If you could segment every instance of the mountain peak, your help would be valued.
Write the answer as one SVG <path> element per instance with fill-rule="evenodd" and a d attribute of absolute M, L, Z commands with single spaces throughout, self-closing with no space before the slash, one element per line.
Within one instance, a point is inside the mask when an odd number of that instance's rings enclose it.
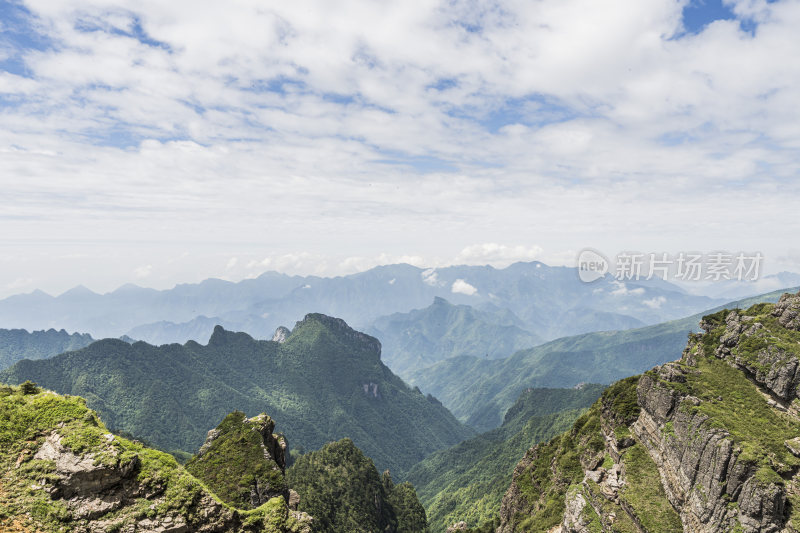
<path fill-rule="evenodd" d="M 208 346 L 218 346 L 232 343 L 238 340 L 244 340 L 254 342 L 254 339 L 246 333 L 240 332 L 234 332 L 226 330 L 220 325 L 216 325 L 208 342 Z"/>
<path fill-rule="evenodd" d="M 216 429 L 209 431 L 205 442 L 198 452 L 185 466 L 188 471 L 202 481 L 227 503 L 245 509 L 254 509 L 276 496 L 283 496 L 288 503 L 289 491 L 284 478 L 286 463 L 286 438 L 272 433 L 276 424 L 268 415 L 262 414 L 249 419 L 241 411 L 235 411 L 225 417 Z M 220 476 L 220 464 L 226 464 L 226 476 Z"/>
<path fill-rule="evenodd" d="M 61 294 L 59 297 L 72 297 L 81 296 L 98 295 L 84 285 L 78 285 Z"/>
<path fill-rule="evenodd" d="M 279 326 L 276 330 L 271 340 L 283 344 L 292 332 L 284 326 Z"/>
<path fill-rule="evenodd" d="M 352 343 L 375 355 L 379 358 L 381 353 L 381 344 L 379 340 L 371 336 L 355 330 L 348 325 L 343 319 L 329 316 L 319 313 L 310 313 L 305 316 L 303 320 L 296 323 L 295 327 L 292 331 L 291 336 L 286 340 L 291 340 L 304 336 L 306 331 L 313 329 L 317 324 L 332 334 L 339 340 Z"/>
<path fill-rule="evenodd" d="M 437 296 L 435 296 L 433 300 L 433 306 L 450 306 L 452 305 L 449 301 L 444 298 Z"/>

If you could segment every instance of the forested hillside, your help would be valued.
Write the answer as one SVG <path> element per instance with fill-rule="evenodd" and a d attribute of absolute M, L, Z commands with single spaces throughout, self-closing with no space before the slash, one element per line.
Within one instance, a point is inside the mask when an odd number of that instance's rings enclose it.
<path fill-rule="evenodd" d="M 19 383 L 29 379 L 58 392 L 84 396 L 90 407 L 97 409 L 112 429 L 127 432 L 160 448 L 191 453 L 202 444 L 208 430 L 216 426 L 229 412 L 236 410 L 252 413 L 269 412 L 279 423 L 279 431 L 291 436 L 290 448 L 313 450 L 332 440 L 349 437 L 381 468 L 389 468 L 398 475 L 432 452 L 453 445 L 474 433 L 455 419 L 437 400 L 409 387 L 380 362 L 380 342 L 347 326 L 344 321 L 313 313 L 297 324 L 285 342 L 257 341 L 247 334 L 229 332 L 218 327 L 206 346 L 193 342 L 156 347 L 140 342 L 130 344 L 117 340 L 107 339 L 48 360 L 23 361 L 0 374 L 0 381 Z"/>

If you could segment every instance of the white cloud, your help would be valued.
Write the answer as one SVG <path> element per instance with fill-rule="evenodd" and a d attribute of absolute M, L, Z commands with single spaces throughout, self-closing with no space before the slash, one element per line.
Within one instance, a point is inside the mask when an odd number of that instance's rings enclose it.
<path fill-rule="evenodd" d="M 643 300 L 642 303 L 646 306 L 652 309 L 658 309 L 668 300 L 663 296 L 659 296 L 647 300 Z"/>
<path fill-rule="evenodd" d="M 135 277 L 141 279 L 149 277 L 152 273 L 153 269 L 153 265 L 147 264 L 149 265 L 145 265 L 135 268 L 134 273 Z"/>
<path fill-rule="evenodd" d="M 628 289 L 627 285 L 623 282 L 617 281 L 612 281 L 612 285 L 616 286 L 616 288 L 610 292 L 611 295 L 616 296 L 637 295 L 641 295 L 645 293 L 645 288 L 640 287 L 633 289 Z"/>
<path fill-rule="evenodd" d="M 453 293 L 469 295 L 473 295 L 477 293 L 477 289 L 473 286 L 462 279 L 456 279 L 453 283 L 451 288 L 451 292 Z"/>
<path fill-rule="evenodd" d="M 543 251 L 541 247 L 537 246 L 533 246 L 517 245 L 513 246 L 495 243 L 484 243 L 471 245 L 463 248 L 455 259 L 455 263 L 474 264 L 500 264 L 504 266 L 511 263 L 519 261 L 532 261 L 541 257 Z"/>
<path fill-rule="evenodd" d="M 453 262 L 497 265 L 534 260 L 566 265 L 586 245 L 606 250 L 761 249 L 768 259 L 786 253 L 786 236 L 800 232 L 794 208 L 800 201 L 800 107 L 800 63 L 784 60 L 800 54 L 800 5 L 795 1 L 736 0 L 733 10 L 760 23 L 754 35 L 741 31 L 738 21 L 716 21 L 699 34 L 680 38 L 682 1 L 654 0 L 648 2 L 573 0 L 369 4 L 355 1 L 254 4 L 97 0 L 79 2 L 25 1 L 49 48 L 0 51 L 25 65 L 18 73 L 0 73 L 4 105 L 0 120 L 0 186 L 3 190 L 4 250 L 15 245 L 12 234 L 42 251 L 0 269 L 3 279 L 23 278 L 34 264 L 35 279 L 70 286 L 83 282 L 83 262 L 69 261 L 56 272 L 35 263 L 54 240 L 85 249 L 109 284 L 127 282 L 132 261 L 158 265 L 165 248 L 189 248 L 193 261 L 177 261 L 158 283 L 181 281 L 196 276 L 200 257 L 215 259 L 205 275 L 220 275 L 225 250 L 235 248 L 241 260 L 230 275 L 252 275 L 258 268 L 243 261 L 271 253 L 268 268 L 319 274 L 350 273 L 414 254 L 409 264 L 439 266 Z M 120 242 L 119 262 L 85 241 L 90 234 L 95 243 Z M 164 46 L 139 41 L 132 32 L 137 22 L 148 37 Z M 770 231 L 775 219 L 784 221 L 783 232 Z M 730 220 L 729 212 L 749 213 L 740 220 Z"/>
<path fill-rule="evenodd" d="M 438 274 L 435 269 L 431 268 L 425 270 L 421 272 L 421 277 L 423 282 L 431 286 L 435 286 L 439 285 Z"/>

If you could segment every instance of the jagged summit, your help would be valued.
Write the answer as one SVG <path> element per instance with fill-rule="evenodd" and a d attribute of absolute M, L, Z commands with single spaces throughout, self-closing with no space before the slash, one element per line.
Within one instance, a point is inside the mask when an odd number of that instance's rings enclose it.
<path fill-rule="evenodd" d="M 208 342 L 208 346 L 220 346 L 237 342 L 254 342 L 253 337 L 246 333 L 229 331 L 225 329 L 220 325 L 216 325 Z"/>
<path fill-rule="evenodd" d="M 367 353 L 373 355 L 379 359 L 381 354 L 381 342 L 376 338 L 351 328 L 343 319 L 329 316 L 319 313 L 308 313 L 303 320 L 297 322 L 286 342 L 291 343 L 293 339 L 305 337 L 318 338 L 322 332 L 329 333 L 337 343 L 351 344 Z"/>
<path fill-rule="evenodd" d="M 724 310 L 702 318 L 703 334 L 692 334 L 680 360 L 662 365 L 638 377 L 628 378 L 610 387 L 588 413 L 577 421 L 570 432 L 529 450 L 514 472 L 514 480 L 502 503 L 500 533 L 519 531 L 587 532 L 596 531 L 723 532 L 796 532 L 800 528 L 800 304 L 800 294 L 785 294 L 777 304 L 758 304 L 746 310 Z"/>
<path fill-rule="evenodd" d="M 283 326 L 279 326 L 276 330 L 271 340 L 275 342 L 281 343 L 285 342 L 288 337 L 291 333 L 291 330 Z"/>
<path fill-rule="evenodd" d="M 186 469 L 210 488 L 224 501 L 239 508 L 256 508 L 279 495 L 289 502 L 289 490 L 284 477 L 286 465 L 287 441 L 283 435 L 273 434 L 275 422 L 264 413 L 248 419 L 241 411 L 235 411 L 225 417 L 215 429 L 209 431 L 205 442 L 198 452 L 186 465 Z"/>

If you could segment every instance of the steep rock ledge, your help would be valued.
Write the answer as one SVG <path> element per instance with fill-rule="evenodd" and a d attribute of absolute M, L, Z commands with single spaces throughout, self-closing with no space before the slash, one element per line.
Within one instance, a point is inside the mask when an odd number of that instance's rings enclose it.
<path fill-rule="evenodd" d="M 759 304 L 747 310 L 725 310 L 705 317 L 701 323 L 705 333 L 691 335 L 681 359 L 612 385 L 601 398 L 567 433 L 529 450 L 514 470 L 513 481 L 501 504 L 499 533 L 542 531 L 551 533 L 612 531 L 629 532 L 733 532 L 794 533 L 800 530 L 800 323 L 800 294 L 782 296 L 778 304 Z"/>

